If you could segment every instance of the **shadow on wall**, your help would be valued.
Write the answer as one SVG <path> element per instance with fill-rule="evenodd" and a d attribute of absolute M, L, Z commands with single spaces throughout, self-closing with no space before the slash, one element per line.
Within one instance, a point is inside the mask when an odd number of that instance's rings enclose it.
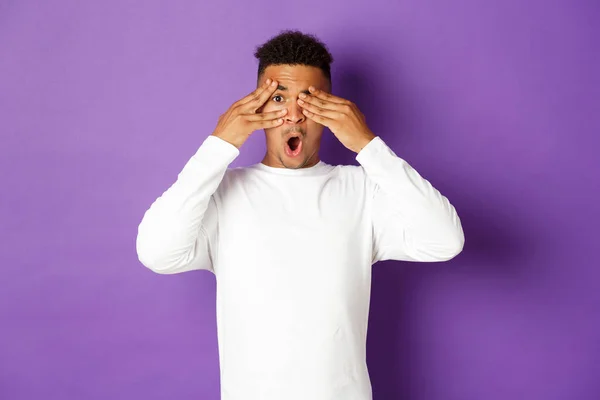
<path fill-rule="evenodd" d="M 494 195 L 494 189 L 483 193 L 475 189 L 465 190 L 465 186 L 472 188 L 477 184 L 470 175 L 455 179 L 460 172 L 452 170 L 453 179 L 443 179 L 447 172 L 442 171 L 426 178 L 452 202 L 460 216 L 466 240 L 463 252 L 454 260 L 444 263 L 408 263 L 392 261 L 380 262 L 373 267 L 372 293 L 367 344 L 368 363 L 375 399 L 409 399 L 417 398 L 431 377 L 416 374 L 424 362 L 422 345 L 419 341 L 417 306 L 412 300 L 419 286 L 427 285 L 428 278 L 435 274 L 460 274 L 481 278 L 490 285 L 496 285 L 500 282 L 518 285 L 523 279 L 523 260 L 535 253 L 535 239 L 526 233 L 528 229 L 519 217 L 510 213 L 510 208 Z M 336 70 L 332 70 L 333 94 L 354 102 L 365 115 L 369 128 L 380 137 L 401 157 L 401 152 L 395 150 L 404 148 L 419 136 L 417 119 L 429 114 L 424 104 L 410 100 L 421 97 L 415 95 L 413 87 L 403 77 L 400 66 L 380 62 L 381 58 L 371 54 L 372 48 L 362 52 L 355 48 L 337 52 L 335 64 Z M 355 153 L 345 148 L 326 127 L 319 156 L 330 164 L 357 165 Z"/>
<path fill-rule="evenodd" d="M 360 52 L 353 48 L 349 55 L 342 51 L 336 54 L 336 60 L 332 66 L 332 94 L 354 102 L 365 116 L 367 124 L 372 131 L 393 147 L 401 147 L 407 135 L 411 133 L 409 116 L 411 105 L 400 81 L 394 82 L 389 80 L 397 77 L 399 73 L 390 74 L 389 65 L 381 64 L 376 56 L 370 57 L 368 52 L 359 57 Z M 356 153 L 344 147 L 328 128 L 325 128 L 320 155 L 323 160 L 334 165 L 359 165 L 355 159 Z M 388 70 L 386 76 L 384 68 Z"/>

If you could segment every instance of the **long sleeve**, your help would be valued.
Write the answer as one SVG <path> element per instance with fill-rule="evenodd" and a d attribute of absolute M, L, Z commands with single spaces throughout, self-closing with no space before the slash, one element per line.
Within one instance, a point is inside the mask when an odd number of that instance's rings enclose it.
<path fill-rule="evenodd" d="M 228 166 L 239 154 L 239 148 L 213 135 L 206 138 L 178 175 L 177 179 L 161 196 L 156 199 L 145 213 L 138 227 L 136 246 L 138 257 L 142 264 L 156 273 L 171 274 L 200 269 L 206 269 L 214 273 L 213 262 L 218 241 L 218 217 L 216 204 L 213 196 L 226 173 Z"/>
<path fill-rule="evenodd" d="M 372 205 L 373 263 L 383 260 L 396 260 L 430 262 L 450 260 L 462 251 L 465 239 L 460 220 L 453 205 L 446 198 L 403 159 L 397 156 L 378 135 L 373 139 L 357 154 L 356 159 L 361 165 L 372 184 L 373 192 Z"/>

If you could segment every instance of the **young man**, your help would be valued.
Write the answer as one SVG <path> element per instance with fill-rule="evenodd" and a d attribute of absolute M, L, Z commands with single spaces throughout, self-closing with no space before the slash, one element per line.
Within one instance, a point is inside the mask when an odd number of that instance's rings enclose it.
<path fill-rule="evenodd" d="M 463 250 L 464 236 L 459 217 L 451 203 L 367 127 L 364 116 L 352 102 L 331 94 L 330 64 L 333 60 L 327 49 L 316 37 L 296 31 L 284 31 L 258 48 L 255 54 L 259 61 L 257 90 L 233 104 L 219 119 L 215 131 L 209 135 L 180 172 L 176 181 L 147 210 L 138 229 L 137 250 L 141 263 L 157 273 L 170 274 L 202 269 L 214 272 L 217 282 L 217 320 L 222 400 L 369 400 L 373 397 L 366 362 L 366 340 L 372 264 L 383 259 L 428 262 L 450 260 Z M 323 126 L 327 126 L 345 147 L 355 153 L 359 165 L 328 165 L 318 158 Z M 251 133 L 261 128 L 266 132 L 267 150 L 262 162 L 246 167 L 228 168 Z"/>

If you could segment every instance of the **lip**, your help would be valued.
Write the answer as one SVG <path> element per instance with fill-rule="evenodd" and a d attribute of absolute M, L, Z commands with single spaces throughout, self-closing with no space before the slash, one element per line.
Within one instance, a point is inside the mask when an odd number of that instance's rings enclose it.
<path fill-rule="evenodd" d="M 300 140 L 301 142 L 303 139 L 303 135 L 301 133 L 295 132 L 286 137 L 284 141 L 287 143 L 292 137 L 298 137 Z"/>
<path fill-rule="evenodd" d="M 289 157 L 297 157 L 302 151 L 303 145 L 302 136 L 300 136 L 292 135 L 288 137 L 284 143 L 284 150 L 285 154 Z M 296 151 L 292 152 L 288 144 L 288 140 L 293 137 L 299 137 L 299 142 Z"/>

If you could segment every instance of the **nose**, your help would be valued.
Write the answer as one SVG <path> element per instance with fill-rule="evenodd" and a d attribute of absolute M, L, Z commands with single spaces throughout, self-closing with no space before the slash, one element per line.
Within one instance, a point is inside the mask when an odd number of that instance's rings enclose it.
<path fill-rule="evenodd" d="M 302 111 L 302 107 L 300 107 L 295 99 L 294 99 L 288 107 L 288 111 L 286 115 L 286 122 L 289 123 L 298 124 L 304 122 L 305 118 L 306 118 Z"/>

